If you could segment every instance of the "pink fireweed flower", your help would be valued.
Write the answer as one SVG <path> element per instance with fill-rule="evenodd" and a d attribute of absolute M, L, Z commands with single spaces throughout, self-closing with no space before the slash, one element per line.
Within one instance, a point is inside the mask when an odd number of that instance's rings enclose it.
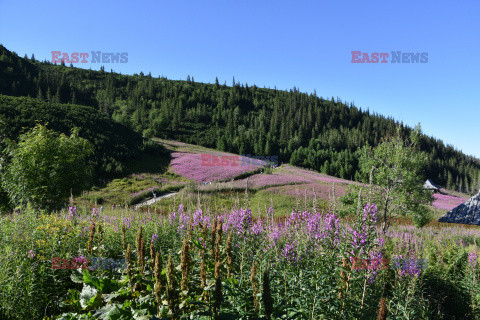
<path fill-rule="evenodd" d="M 271 207 L 269 207 L 267 212 L 268 216 L 272 216 L 273 218 L 274 214 L 274 208 L 270 206 Z"/>
<path fill-rule="evenodd" d="M 468 254 L 468 265 L 472 267 L 476 267 L 478 262 L 478 254 L 476 252 L 472 252 Z"/>
<path fill-rule="evenodd" d="M 198 225 L 203 223 L 204 219 L 203 218 L 203 213 L 201 209 L 200 209 L 196 211 L 195 211 L 193 215 L 193 225 L 194 227 Z"/>
<path fill-rule="evenodd" d="M 272 230 L 270 231 L 268 235 L 268 239 L 275 244 L 276 244 L 281 235 L 281 231 L 277 228 L 278 229 Z"/>
<path fill-rule="evenodd" d="M 258 235 L 264 232 L 264 226 L 263 228 L 262 220 L 258 219 L 256 223 L 252 225 L 250 229 L 250 233 L 254 235 Z"/>
<path fill-rule="evenodd" d="M 324 218 L 322 229 L 320 236 L 322 239 L 331 241 L 331 245 L 335 246 L 340 241 L 339 237 L 340 231 L 340 223 L 339 219 L 336 215 L 328 213 L 327 213 Z"/>
<path fill-rule="evenodd" d="M 190 221 L 190 217 L 182 211 L 179 215 L 178 218 L 178 230 L 177 230 L 179 233 L 185 229 L 186 231 Z"/>
<path fill-rule="evenodd" d="M 288 262 L 297 262 L 298 260 L 298 256 L 297 256 L 295 244 L 292 243 L 292 244 L 287 243 L 281 252 L 281 258 Z"/>
<path fill-rule="evenodd" d="M 401 276 L 407 276 L 405 275 L 414 276 L 419 276 L 422 270 L 426 269 L 427 265 L 425 260 L 423 259 L 410 258 L 406 258 L 402 255 L 394 255 L 392 258 L 392 268 L 399 270 Z"/>
<path fill-rule="evenodd" d="M 96 218 L 95 217 L 99 218 L 100 216 L 100 209 L 96 208 L 93 208 L 92 211 L 92 218 Z"/>
<path fill-rule="evenodd" d="M 364 207 L 362 219 L 355 227 L 354 230 L 351 230 L 352 234 L 352 240 L 351 244 L 353 248 L 352 247 L 351 255 L 363 255 L 368 253 L 372 249 L 371 246 L 377 242 L 376 235 L 376 226 L 377 218 L 376 216 L 377 208 L 375 204 L 368 204 Z"/>
<path fill-rule="evenodd" d="M 169 214 L 169 223 L 172 224 L 173 224 L 174 221 L 176 221 L 177 216 L 176 212 L 172 212 L 170 213 Z"/>
<path fill-rule="evenodd" d="M 178 210 L 177 210 L 179 214 L 183 214 L 185 212 L 184 207 L 182 204 L 180 204 Z"/>
<path fill-rule="evenodd" d="M 71 219 L 77 216 L 77 210 L 75 206 L 70 206 L 69 209 L 69 214 L 67 215 L 67 219 Z"/>
<path fill-rule="evenodd" d="M 252 214 L 250 210 L 246 210 L 242 208 L 238 210 L 233 210 L 228 214 L 224 218 L 225 223 L 223 227 L 225 232 L 232 229 L 239 234 L 243 234 L 251 227 L 252 223 Z"/>
<path fill-rule="evenodd" d="M 377 210 L 377 206 L 374 204 L 366 204 L 363 211 L 363 220 L 364 222 L 368 222 L 374 224 L 378 223 L 377 222 L 377 218 L 376 216 Z"/>
<path fill-rule="evenodd" d="M 29 250 L 28 254 L 27 252 L 27 257 L 32 259 L 33 258 L 35 257 L 35 252 L 33 250 Z"/>

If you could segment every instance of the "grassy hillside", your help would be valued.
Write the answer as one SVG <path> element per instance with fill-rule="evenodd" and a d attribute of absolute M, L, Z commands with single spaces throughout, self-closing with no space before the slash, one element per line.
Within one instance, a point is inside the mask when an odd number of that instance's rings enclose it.
<path fill-rule="evenodd" d="M 290 215 L 292 209 L 319 211 L 327 208 L 335 200 L 339 206 L 339 198 L 347 193 L 350 187 L 358 182 L 339 178 L 287 164 L 282 164 L 272 169 L 268 164 L 251 166 L 249 160 L 237 161 L 213 166 L 208 162 L 202 162 L 204 155 L 220 157 L 241 157 L 232 153 L 221 152 L 212 149 L 171 140 L 154 139 L 167 149 L 171 157 L 171 162 L 167 165 L 157 158 L 151 157 L 143 161 L 149 163 L 148 170 L 140 162 L 136 162 L 135 173 L 120 179 L 115 179 L 102 187 L 86 191 L 79 200 L 82 205 L 90 206 L 96 202 L 107 209 L 114 205 L 131 205 L 153 198 L 153 190 L 158 196 L 170 192 L 179 192 L 175 197 L 164 199 L 149 206 L 150 210 L 166 213 L 176 210 L 181 202 L 188 210 L 195 210 L 200 200 L 204 205 L 204 209 L 219 212 L 225 212 L 240 206 L 252 208 L 257 215 L 265 215 L 269 206 L 275 207 L 275 215 L 281 217 Z M 468 195 L 460 193 L 452 193 L 443 189 L 444 194 L 435 194 L 431 208 L 436 218 L 467 200 Z M 402 219 L 401 223 L 410 223 L 409 219 Z M 141 210 L 149 210 L 147 206 Z M 433 220 L 431 224 L 437 224 Z"/>
<path fill-rule="evenodd" d="M 377 145 L 384 136 L 393 135 L 396 125 L 401 125 L 403 134 L 407 136 L 411 129 L 391 119 L 362 110 L 337 98 L 325 99 L 314 94 L 301 93 L 297 88 L 287 91 L 261 88 L 238 83 L 234 80 L 230 86 L 216 82 L 212 84 L 197 83 L 190 77 L 185 81 L 174 81 L 142 74 L 127 76 L 111 72 L 86 70 L 21 58 L 0 45 L 0 93 L 15 96 L 30 96 L 49 101 L 64 103 L 76 103 L 92 107 L 146 137 L 156 136 L 201 145 L 239 154 L 268 155 L 278 155 L 280 161 L 316 170 L 337 177 L 356 180 L 360 179 L 358 165 L 358 150 L 366 144 Z M 480 160 L 465 155 L 435 138 L 422 136 L 421 149 L 426 152 L 428 159 L 425 175 L 436 183 L 450 189 L 471 193 L 479 187 Z"/>

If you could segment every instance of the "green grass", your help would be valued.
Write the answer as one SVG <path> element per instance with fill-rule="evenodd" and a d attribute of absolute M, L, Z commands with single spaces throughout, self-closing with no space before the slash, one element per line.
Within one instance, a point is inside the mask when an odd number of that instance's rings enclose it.
<path fill-rule="evenodd" d="M 265 216 L 269 206 L 275 207 L 275 216 L 280 217 L 288 216 L 292 212 L 292 208 L 298 208 L 301 210 L 312 210 L 313 206 L 313 199 L 301 199 L 294 196 L 270 192 L 269 190 L 250 191 L 247 198 L 244 191 L 227 191 L 203 193 L 192 190 L 192 185 L 188 186 L 181 191 L 174 197 L 163 199 L 151 206 L 152 209 L 164 212 L 170 212 L 177 209 L 180 202 L 188 211 L 198 207 L 198 202 L 203 211 L 227 212 L 236 207 L 246 207 L 247 202 L 254 216 Z M 317 210 L 327 209 L 328 203 L 325 199 L 317 199 Z"/>
<path fill-rule="evenodd" d="M 145 192 L 147 189 L 155 187 L 166 192 L 170 190 L 178 190 L 189 180 L 178 175 L 168 170 L 170 159 L 163 154 L 155 155 L 149 154 L 145 154 L 140 158 L 136 159 L 127 164 L 125 174 L 121 177 L 99 184 L 84 192 L 78 200 L 80 204 L 84 205 L 97 203 L 98 204 L 120 204 L 131 203 L 132 198 L 139 193 Z M 146 194 L 144 198 L 149 198 Z"/>

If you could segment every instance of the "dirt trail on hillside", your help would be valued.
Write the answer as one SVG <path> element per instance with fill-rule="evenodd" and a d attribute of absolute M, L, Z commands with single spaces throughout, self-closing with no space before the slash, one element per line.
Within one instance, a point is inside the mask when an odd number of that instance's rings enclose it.
<path fill-rule="evenodd" d="M 159 201 L 164 198 L 168 198 L 176 195 L 179 192 L 173 192 L 175 193 L 171 193 L 160 196 L 146 201 L 140 203 L 134 206 L 135 209 L 138 209 L 139 207 L 146 206 L 150 205 Z"/>

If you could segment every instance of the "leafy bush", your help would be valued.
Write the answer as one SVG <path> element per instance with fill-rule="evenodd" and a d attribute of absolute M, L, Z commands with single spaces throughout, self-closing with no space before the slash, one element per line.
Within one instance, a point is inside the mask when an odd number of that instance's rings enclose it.
<path fill-rule="evenodd" d="M 87 162 L 87 158 L 93 151 L 92 145 L 86 140 L 78 136 L 78 130 L 74 129 L 70 137 L 54 132 L 41 125 L 37 125 L 35 128 L 19 137 L 19 142 L 10 153 L 10 162 L 5 170 L 2 184 L 12 203 L 16 205 L 25 205 L 30 202 L 35 208 L 52 209 L 59 208 L 72 192 L 76 193 L 88 186 L 92 178 L 92 168 Z"/>
<path fill-rule="evenodd" d="M 417 126 L 408 139 L 401 138 L 401 129 L 399 125 L 396 135 L 385 139 L 375 148 L 365 146 L 361 153 L 359 164 L 366 183 L 372 183 L 370 192 L 374 195 L 375 202 L 379 203 L 383 214 L 383 233 L 387 231 L 391 219 L 397 215 L 410 216 L 419 227 L 428 223 L 430 215 L 427 207 L 433 200 L 431 191 L 423 189 L 424 175 L 424 168 L 426 164 L 426 155 L 418 150 L 418 146 L 421 133 L 420 126 Z"/>

